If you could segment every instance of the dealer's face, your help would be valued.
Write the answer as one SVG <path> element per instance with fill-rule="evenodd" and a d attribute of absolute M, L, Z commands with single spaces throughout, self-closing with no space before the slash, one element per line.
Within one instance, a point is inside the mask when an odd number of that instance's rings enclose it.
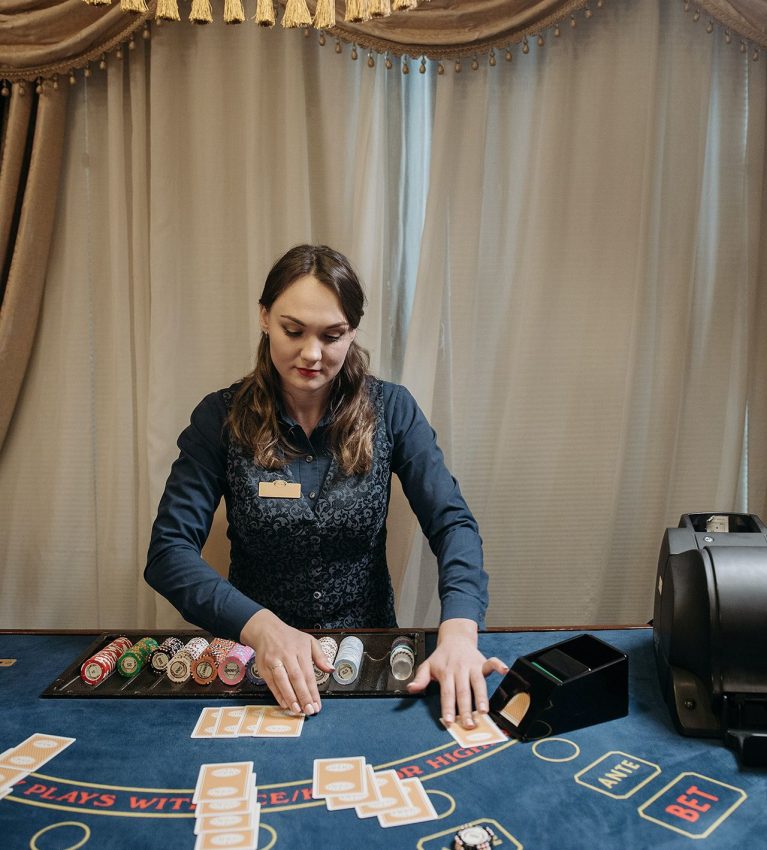
<path fill-rule="evenodd" d="M 307 275 L 297 279 L 275 300 L 269 310 L 260 306 L 261 329 L 268 333 L 271 359 L 280 377 L 283 392 L 297 400 L 311 396 L 320 397 L 329 393 L 332 382 L 342 367 L 350 345 L 357 332 L 350 327 L 336 293 L 312 276 Z"/>

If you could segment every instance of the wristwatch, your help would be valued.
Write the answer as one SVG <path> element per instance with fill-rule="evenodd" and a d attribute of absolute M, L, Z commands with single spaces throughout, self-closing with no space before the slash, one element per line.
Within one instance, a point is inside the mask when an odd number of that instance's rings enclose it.
<path fill-rule="evenodd" d="M 453 843 L 454 850 L 491 850 L 492 844 L 495 834 L 490 827 L 473 825 L 460 828 L 455 835 Z"/>

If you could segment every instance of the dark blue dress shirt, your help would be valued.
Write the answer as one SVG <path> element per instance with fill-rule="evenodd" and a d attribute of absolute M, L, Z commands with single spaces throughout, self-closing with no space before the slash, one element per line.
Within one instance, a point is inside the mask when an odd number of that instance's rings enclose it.
<path fill-rule="evenodd" d="M 200 553 L 209 533 L 213 515 L 222 496 L 227 501 L 228 515 L 232 494 L 228 477 L 228 437 L 225 425 L 227 410 L 225 397 L 234 387 L 207 395 L 192 413 L 190 425 L 178 436 L 179 456 L 172 467 L 152 531 L 145 576 L 149 584 L 167 598 L 189 621 L 221 637 L 238 640 L 244 624 L 263 606 L 230 583 L 203 561 Z M 478 527 L 445 463 L 434 433 L 411 394 L 401 386 L 381 381 L 386 436 L 391 446 L 391 467 L 387 479 L 395 472 L 438 561 L 441 619 L 468 618 L 482 626 L 487 603 L 487 577 L 482 564 L 482 548 Z M 323 418 L 310 436 L 282 410 L 279 423 L 301 454 L 288 462 L 291 480 L 300 482 L 301 498 L 314 508 L 331 464 L 331 456 L 324 443 L 329 419 Z"/>

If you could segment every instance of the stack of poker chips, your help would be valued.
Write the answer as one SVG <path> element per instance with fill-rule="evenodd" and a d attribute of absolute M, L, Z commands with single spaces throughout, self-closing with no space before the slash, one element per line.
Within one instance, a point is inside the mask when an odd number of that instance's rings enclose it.
<path fill-rule="evenodd" d="M 165 672 L 171 658 L 183 648 L 184 644 L 182 640 L 173 636 L 168 636 L 151 654 L 149 660 L 149 665 L 154 673 L 161 674 Z"/>
<path fill-rule="evenodd" d="M 124 677 L 129 678 L 135 676 L 143 667 L 148 660 L 152 652 L 158 648 L 158 643 L 154 638 L 146 636 L 142 638 L 131 647 L 121 654 L 117 662 L 117 667 L 118 673 Z"/>
<path fill-rule="evenodd" d="M 119 657 L 132 646 L 132 642 L 126 637 L 122 636 L 114 640 L 82 664 L 80 674 L 81 678 L 86 684 L 94 686 L 99 684 L 108 678 L 115 671 Z"/>
<path fill-rule="evenodd" d="M 219 665 L 219 677 L 224 684 L 232 686 L 239 684 L 245 676 L 247 668 L 254 657 L 254 650 L 250 647 L 235 642 Z"/>
<path fill-rule="evenodd" d="M 337 683 L 344 685 L 352 684 L 357 678 L 362 667 L 364 648 L 362 641 L 355 636 L 347 636 L 341 641 L 335 661 L 335 669 L 333 673 L 333 677 Z"/>
<path fill-rule="evenodd" d="M 234 645 L 234 641 L 220 638 L 215 638 L 201 655 L 192 665 L 191 675 L 196 683 L 202 685 L 207 685 L 214 681 L 218 674 L 218 667 Z"/>
<path fill-rule="evenodd" d="M 333 665 L 338 649 L 338 644 L 331 636 L 323 636 L 318 642 L 329 664 Z M 314 671 L 317 685 L 323 684 L 329 680 L 330 674 L 321 670 L 314 664 Z"/>
<path fill-rule="evenodd" d="M 208 648 L 209 643 L 205 638 L 199 637 L 195 637 L 186 643 L 170 660 L 167 667 L 167 675 L 170 680 L 175 683 L 181 683 L 185 682 L 190 678 L 191 674 L 192 663 L 201 656 L 204 651 Z"/>

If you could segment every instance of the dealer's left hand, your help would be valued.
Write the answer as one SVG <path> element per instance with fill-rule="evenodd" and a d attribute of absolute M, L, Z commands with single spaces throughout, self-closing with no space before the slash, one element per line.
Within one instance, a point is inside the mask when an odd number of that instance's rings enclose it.
<path fill-rule="evenodd" d="M 433 653 L 419 666 L 415 678 L 408 686 L 408 691 L 412 693 L 424 690 L 432 679 L 440 683 L 442 721 L 452 723 L 458 715 L 464 728 L 473 728 L 472 707 L 476 706 L 477 712 L 488 713 L 489 705 L 485 677 L 492 672 L 506 674 L 510 668 L 497 657 L 486 658 L 477 648 L 477 624 L 471 619 L 455 618 L 443 621 L 439 628 L 437 646 Z"/>

